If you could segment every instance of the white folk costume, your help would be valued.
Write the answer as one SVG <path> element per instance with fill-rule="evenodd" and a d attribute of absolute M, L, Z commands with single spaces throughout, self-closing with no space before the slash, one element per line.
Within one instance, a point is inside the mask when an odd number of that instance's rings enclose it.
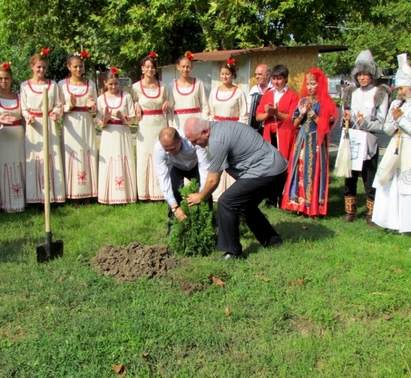
<path fill-rule="evenodd" d="M 210 116 L 211 120 L 218 121 L 235 121 L 248 124 L 247 105 L 245 93 L 238 87 L 235 85 L 232 91 L 221 91 L 217 88 L 213 89 L 210 94 L 209 98 Z M 218 202 L 218 199 L 223 192 L 235 182 L 235 179 L 230 176 L 225 170 L 221 176 L 220 182 L 213 194 L 213 200 Z"/>
<path fill-rule="evenodd" d="M 218 121 L 228 120 L 241 122 L 245 124 L 248 124 L 247 105 L 245 93 L 240 88 L 235 86 L 233 91 L 220 91 L 218 87 L 212 90 L 209 97 L 209 104 L 211 120 Z"/>
<path fill-rule="evenodd" d="M 203 82 L 196 78 L 192 78 L 192 85 L 188 87 L 178 85 L 178 80 L 176 79 L 171 83 L 168 89 L 168 99 L 170 108 L 173 115 L 173 119 L 172 126 L 177 129 L 183 129 L 186 120 L 190 117 L 197 117 L 205 119 L 209 119 L 209 110 L 208 103 L 205 92 Z"/>
<path fill-rule="evenodd" d="M 24 138 L 24 129 L 22 122 L 20 99 L 16 93 L 15 99 L 6 99 L 0 98 L 0 114 L 7 113 L 17 119 L 11 124 L 3 124 L 0 133 L 0 181 L 1 207 L 6 212 L 20 212 L 24 210 L 25 206 L 25 161 Z"/>
<path fill-rule="evenodd" d="M 142 111 L 142 118 L 139 122 L 138 126 L 136 146 L 137 154 L 137 188 L 139 200 L 165 200 L 160 188 L 156 174 L 153 158 L 153 149 L 158 139 L 160 130 L 167 126 L 166 116 L 162 109 L 163 104 L 167 99 L 167 91 L 165 86 L 159 81 L 156 89 L 151 89 L 143 88 L 142 81 L 133 84 L 132 91 L 134 101 L 140 104 Z"/>
<path fill-rule="evenodd" d="M 376 190 L 374 211 L 372 221 L 376 224 L 382 227 L 403 232 L 411 232 L 411 121 L 411 97 L 406 100 L 396 100 L 392 102 L 388 116 L 384 126 L 384 131 L 389 135 L 393 136 L 386 150 L 377 172 L 374 182 L 374 186 Z M 398 56 L 399 64 L 399 68 L 396 75 L 395 83 L 396 87 L 409 87 L 411 90 L 411 67 L 407 66 L 407 54 L 402 54 Z M 380 175 L 385 174 L 384 169 L 389 169 L 393 163 L 392 159 L 396 159 L 396 168 L 390 180 L 383 186 L 379 181 Z M 399 106 L 404 115 L 395 120 L 390 111 Z M 394 156 L 394 152 L 398 146 L 398 156 Z"/>
<path fill-rule="evenodd" d="M 60 94 L 64 112 L 63 121 L 63 131 L 62 129 L 65 170 L 66 197 L 72 199 L 80 199 L 84 198 L 97 197 L 97 170 L 98 158 L 96 146 L 96 136 L 94 120 L 86 105 L 87 100 L 91 98 L 96 102 L 97 100 L 97 92 L 94 82 L 87 80 L 86 85 L 80 86 L 70 85 L 70 79 L 66 79 L 59 82 Z M 70 98 L 71 94 L 75 96 L 76 100 L 75 106 L 70 109 Z"/>
<path fill-rule="evenodd" d="M 27 120 L 30 115 L 34 116 L 35 123 L 26 125 L 25 145 L 26 157 L 26 199 L 27 203 L 44 203 L 44 179 L 43 156 L 43 127 L 42 123 L 43 117 L 42 109 L 43 105 L 43 88 L 48 87 L 48 105 L 49 113 L 61 114 L 61 105 L 58 86 L 54 81 L 48 79 L 48 84 L 38 85 L 32 83 L 30 79 L 22 83 L 20 92 L 21 96 L 21 100 L 22 114 Z M 49 152 L 50 202 L 65 202 L 65 191 L 63 162 L 61 152 L 59 132 L 56 123 L 49 117 L 48 121 L 49 129 Z"/>
<path fill-rule="evenodd" d="M 134 104 L 130 94 L 120 90 L 120 95 L 117 97 L 108 97 L 106 92 L 97 98 L 97 120 L 104 119 L 105 109 L 108 108 L 112 112 L 112 116 L 102 130 L 101 140 L 99 154 L 98 200 L 98 202 L 105 204 L 123 204 L 135 202 L 137 198 L 136 191 L 136 176 L 135 163 L 131 132 L 128 125 L 133 123 L 135 116 Z M 115 115 L 119 110 L 126 119 L 126 124 Z"/>
<path fill-rule="evenodd" d="M 384 124 L 388 109 L 390 89 L 384 84 L 377 87 L 372 82 L 369 86 L 356 88 L 352 87 L 347 88 L 344 93 L 344 109 L 350 111 L 351 115 L 350 128 L 355 128 L 366 132 L 366 138 L 367 146 L 362 171 L 351 171 L 351 178 L 345 178 L 345 206 L 346 214 L 345 221 L 349 222 L 354 220 L 356 216 L 357 188 L 357 183 L 359 176 L 362 176 L 366 197 L 366 201 L 368 213 L 366 219 L 367 224 L 370 226 L 374 225 L 371 220 L 373 211 L 374 204 L 375 190 L 372 186 L 377 169 L 379 154 L 378 139 L 375 133 L 381 131 Z M 352 73 L 352 77 L 358 86 L 360 86 L 357 77 L 359 73 L 366 73 L 370 75 L 374 81 L 380 77 L 380 71 L 374 61 L 370 51 L 366 50 L 359 53 Z M 364 120 L 361 125 L 358 124 L 357 115 L 358 113 L 363 115 Z"/>

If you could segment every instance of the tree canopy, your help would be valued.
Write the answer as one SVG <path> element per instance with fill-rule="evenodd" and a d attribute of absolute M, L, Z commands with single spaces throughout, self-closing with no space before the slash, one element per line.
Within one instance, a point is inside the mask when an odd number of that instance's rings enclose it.
<path fill-rule="evenodd" d="M 343 44 L 349 48 L 347 53 L 324 54 L 321 63 L 329 75 L 349 71 L 360 49 L 371 49 L 378 64 L 384 67 L 396 67 L 395 56 L 401 52 L 406 52 L 411 41 L 408 31 L 410 22 L 411 4 L 409 0 L 211 0 L 188 0 L 184 1 L 170 0 L 40 0 L 35 2 L 27 0 L 0 0 L 0 22 L 2 60 L 13 60 L 13 66 L 17 68 L 17 76 L 29 74 L 27 64 L 30 55 L 45 46 L 58 47 L 67 53 L 86 49 L 92 58 L 90 67 L 116 65 L 134 78 L 140 73 L 140 59 L 154 49 L 158 54 L 161 65 L 172 63 L 188 49 L 192 52 L 277 45 L 316 44 Z"/>

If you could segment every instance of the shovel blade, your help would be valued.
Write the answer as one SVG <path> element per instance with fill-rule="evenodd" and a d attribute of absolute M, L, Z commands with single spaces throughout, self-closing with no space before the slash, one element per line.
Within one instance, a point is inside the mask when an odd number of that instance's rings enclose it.
<path fill-rule="evenodd" d="M 63 248 L 64 248 L 62 240 L 56 240 L 58 241 L 51 242 L 47 242 L 43 244 L 36 247 L 37 253 L 37 262 L 40 263 L 46 262 L 54 259 L 63 256 Z"/>

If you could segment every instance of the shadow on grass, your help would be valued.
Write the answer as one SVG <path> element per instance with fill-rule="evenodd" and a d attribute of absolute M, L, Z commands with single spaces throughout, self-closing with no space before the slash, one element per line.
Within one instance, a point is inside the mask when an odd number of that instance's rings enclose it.
<path fill-rule="evenodd" d="M 45 231 L 43 231 L 41 237 L 34 236 L 32 230 L 36 228 L 35 219 L 42 215 L 42 210 L 37 206 L 30 206 L 26 211 L 19 213 L 0 213 L 0 222 L 2 226 L 2 240 L 0 244 L 0 263 L 13 263 L 17 262 L 24 263 L 28 262 L 32 256 L 36 256 L 36 245 L 45 243 Z"/>
<path fill-rule="evenodd" d="M 275 228 L 285 243 L 299 244 L 302 241 L 317 241 L 330 238 L 335 236 L 335 232 L 326 226 L 326 218 L 317 220 L 307 218 L 306 221 L 303 219 L 297 219 L 291 222 L 280 222 L 274 226 Z M 254 235 L 249 230 L 245 235 L 241 235 L 243 239 L 253 240 L 244 251 L 244 255 L 248 255 L 254 253 L 258 253 L 262 247 L 256 240 Z"/>

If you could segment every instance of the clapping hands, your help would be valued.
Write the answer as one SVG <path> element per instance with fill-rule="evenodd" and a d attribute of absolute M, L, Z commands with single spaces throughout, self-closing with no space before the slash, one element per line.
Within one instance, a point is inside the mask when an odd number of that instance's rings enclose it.
<path fill-rule="evenodd" d="M 16 121 L 16 117 L 9 115 L 9 113 L 4 113 L 0 115 L 0 124 L 10 124 L 15 121 Z"/>
<path fill-rule="evenodd" d="M 404 114 L 400 107 L 396 107 L 391 110 L 391 113 L 393 117 L 396 121 Z"/>

